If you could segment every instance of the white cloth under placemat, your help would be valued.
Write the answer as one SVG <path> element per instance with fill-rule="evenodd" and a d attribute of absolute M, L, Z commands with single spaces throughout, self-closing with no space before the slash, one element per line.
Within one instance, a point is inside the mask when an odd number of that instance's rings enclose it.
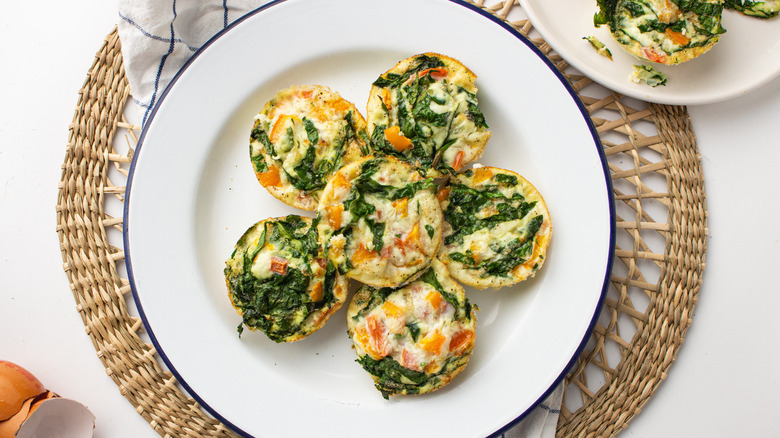
<path fill-rule="evenodd" d="M 166 86 L 193 54 L 215 34 L 246 13 L 269 2 L 261 0 L 207 0 L 203 1 L 189 0 L 120 0 L 118 4 L 119 12 L 118 32 L 122 46 L 125 70 L 133 97 L 141 112 L 142 124 L 146 123 L 151 110 L 158 101 Z M 517 425 L 503 434 L 504 438 L 554 437 L 564 387 L 558 386 L 549 397 Z"/>

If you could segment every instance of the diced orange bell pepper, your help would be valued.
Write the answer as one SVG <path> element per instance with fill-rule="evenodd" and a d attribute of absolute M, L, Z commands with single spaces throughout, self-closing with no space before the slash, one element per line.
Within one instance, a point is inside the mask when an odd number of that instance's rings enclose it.
<path fill-rule="evenodd" d="M 327 215 L 328 224 L 332 230 L 337 230 L 341 228 L 342 213 L 344 209 L 343 204 L 339 204 L 335 205 L 327 206 L 325 208 Z"/>
<path fill-rule="evenodd" d="M 277 187 L 281 185 L 280 175 L 278 169 L 274 166 L 269 166 L 267 172 L 260 172 L 256 173 L 258 181 L 265 187 Z"/>
<path fill-rule="evenodd" d="M 358 265 L 377 257 L 377 252 L 368 250 L 364 245 L 363 242 L 359 242 L 352 256 L 352 261 L 353 265 Z"/>
<path fill-rule="evenodd" d="M 419 222 L 416 222 L 405 239 L 404 242 L 406 246 L 410 246 L 419 243 L 420 237 Z"/>
<path fill-rule="evenodd" d="M 421 348 L 432 354 L 439 354 L 442 346 L 446 338 L 436 329 L 433 333 L 429 334 L 420 341 Z"/>
<path fill-rule="evenodd" d="M 390 301 L 385 301 L 382 305 L 382 309 L 386 315 L 390 318 L 395 319 L 399 319 L 402 314 L 404 309 Z"/>
<path fill-rule="evenodd" d="M 425 298 L 430 303 L 432 308 L 436 311 L 441 311 L 446 304 L 446 302 L 441 294 L 437 290 L 432 290 L 427 294 Z"/>
<path fill-rule="evenodd" d="M 397 216 L 402 217 L 406 217 L 408 213 L 408 199 L 409 198 L 405 197 L 391 202 L 394 208 Z"/>
<path fill-rule="evenodd" d="M 313 302 L 318 302 L 322 300 L 323 296 L 323 284 L 320 280 L 320 282 L 316 283 L 311 292 L 310 293 L 310 297 Z"/>
<path fill-rule="evenodd" d="M 478 184 L 489 179 L 494 175 L 491 169 L 486 167 L 479 167 L 479 168 L 474 169 L 473 183 Z"/>
<path fill-rule="evenodd" d="M 297 122 L 302 122 L 299 118 L 293 115 L 284 114 L 280 115 L 274 123 L 269 134 L 269 140 L 275 144 L 279 142 L 287 132 L 287 128 L 288 122 L 294 124 Z"/>
<path fill-rule="evenodd" d="M 387 139 L 393 146 L 397 151 L 401 152 L 408 148 L 408 147 L 412 145 L 412 141 L 408 138 L 400 131 L 400 127 L 396 125 L 384 129 L 384 134 Z"/>
<path fill-rule="evenodd" d="M 351 183 L 350 183 L 342 172 L 337 172 L 333 178 L 331 183 L 335 189 L 339 189 L 344 188 L 348 189 L 351 187 Z"/>
<path fill-rule="evenodd" d="M 679 45 L 684 46 L 690 42 L 690 38 L 681 33 L 668 28 L 665 30 L 665 34 L 674 42 Z"/>

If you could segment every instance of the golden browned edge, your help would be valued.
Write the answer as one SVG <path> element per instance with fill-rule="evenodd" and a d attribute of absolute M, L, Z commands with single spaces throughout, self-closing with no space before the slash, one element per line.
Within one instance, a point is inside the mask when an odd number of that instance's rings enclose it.
<path fill-rule="evenodd" d="M 634 217 L 617 217 L 617 230 L 634 241 L 630 248 L 615 247 L 615 265 L 623 267 L 624 275 L 613 270 L 610 281 L 619 298 L 606 298 L 600 321 L 595 327 L 587 348 L 566 377 L 566 390 L 576 392 L 583 402 L 580 408 L 570 411 L 564 401 L 557 427 L 557 436 L 605 437 L 617 435 L 642 408 L 665 377 L 685 337 L 699 293 L 705 261 L 707 229 L 707 213 L 701 162 L 686 107 L 649 104 L 648 109 L 634 110 L 623 96 L 612 93 L 602 99 L 579 94 L 589 113 L 604 109 L 617 116 L 607 119 L 592 117 L 598 133 L 604 138 L 606 133 L 620 134 L 625 142 L 603 142 L 607 157 L 623 154 L 634 166 L 625 170 L 610 164 L 612 180 L 630 183 L 634 191 L 615 190 L 616 204 L 630 208 Z M 129 313 L 130 283 L 116 269 L 124 260 L 124 251 L 108 243 L 107 234 L 111 228 L 122 231 L 122 218 L 109 215 L 104 208 L 106 199 L 113 196 L 124 202 L 124 182 L 117 186 L 106 176 L 110 167 L 125 175 L 134 150 L 121 155 L 111 146 L 117 129 L 128 129 L 127 140 L 133 143 L 140 128 L 129 124 L 122 113 L 131 94 L 124 73 L 119 37 L 114 29 L 102 44 L 81 88 L 66 146 L 56 213 L 64 270 L 86 330 L 106 371 L 140 415 L 162 436 L 235 436 L 228 428 L 204 412 L 200 405 L 183 391 L 172 374 L 164 369 L 154 347 L 140 338 L 143 322 Z M 499 2 L 485 9 L 481 0 L 471 2 L 506 21 L 510 10 L 521 7 L 512 0 Z M 645 202 L 660 202 L 669 210 L 666 222 L 656 222 L 644 209 Z M 601 369 L 605 382 L 598 388 L 589 387 L 584 371 L 587 365 Z M 562 71 L 569 67 L 541 38 L 532 40 Z M 653 252 L 642 238 L 647 232 L 660 234 L 666 242 L 663 252 Z M 619 315 L 628 316 L 637 330 L 629 341 L 620 337 Z M 666 192 L 655 192 L 642 181 L 648 175 L 662 176 L 667 183 Z M 636 310 L 628 293 L 638 289 L 650 298 L 646 309 Z M 644 136 L 631 127 L 645 120 L 657 126 L 658 135 Z M 658 282 L 649 282 L 640 266 L 649 262 L 661 269 Z M 617 344 L 622 355 L 614 367 L 606 361 L 606 344 Z M 565 74 L 577 92 L 592 82 L 584 76 Z M 530 21 L 522 20 L 509 23 L 526 36 L 533 30 Z M 644 149 L 655 151 L 663 158 L 655 162 L 639 155 Z"/>

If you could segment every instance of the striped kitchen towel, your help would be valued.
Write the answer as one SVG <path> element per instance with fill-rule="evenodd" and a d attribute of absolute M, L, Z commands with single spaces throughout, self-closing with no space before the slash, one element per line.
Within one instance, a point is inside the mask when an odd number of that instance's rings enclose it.
<path fill-rule="evenodd" d="M 119 0 L 118 5 L 119 14 L 118 31 L 122 46 L 125 71 L 134 100 L 141 112 L 142 124 L 145 125 L 153 107 L 157 104 L 165 88 L 190 57 L 214 35 L 245 14 L 269 2 L 264 0 Z M 543 402 L 518 424 L 502 434 L 504 438 L 554 437 L 563 393 L 563 385 L 559 385 Z"/>

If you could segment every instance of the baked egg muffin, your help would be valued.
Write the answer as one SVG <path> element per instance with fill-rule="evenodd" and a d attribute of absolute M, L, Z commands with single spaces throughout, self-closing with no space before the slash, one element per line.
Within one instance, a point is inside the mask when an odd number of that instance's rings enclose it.
<path fill-rule="evenodd" d="M 394 156 L 421 169 L 430 177 L 459 171 L 468 163 L 480 157 L 491 134 L 477 100 L 476 75 L 461 63 L 450 57 L 434 53 L 425 53 L 405 59 L 379 77 L 372 85 L 367 106 L 368 131 L 374 152 Z"/>
<path fill-rule="evenodd" d="M 552 232 L 552 226 L 546 205 L 541 195 L 529 182 L 515 172 L 487 166 L 468 170 L 452 177 L 447 185 L 439 193 L 444 214 L 443 241 L 438 257 L 447 267 L 452 277 L 464 284 L 480 289 L 504 287 L 520 282 L 534 275 L 542 267 Z"/>
<path fill-rule="evenodd" d="M 594 25 L 608 24 L 613 36 L 627 52 L 641 59 L 668 65 L 678 64 L 692 59 L 710 50 L 726 30 L 720 25 L 723 8 L 723 0 L 697 0 L 693 1 L 671 0 L 597 0 L 600 10 L 594 18 Z"/>
<path fill-rule="evenodd" d="M 260 330 L 276 342 L 289 342 L 301 339 L 321 328 L 332 314 L 339 309 L 346 299 L 349 279 L 339 274 L 334 264 L 325 259 L 310 218 L 291 215 L 285 217 L 268 219 L 258 222 L 247 230 L 237 242 L 224 270 L 230 301 L 243 320 L 238 327 L 239 335 L 245 326 L 251 330 Z"/>
<path fill-rule="evenodd" d="M 347 318 L 348 331 L 358 356 L 357 362 L 371 375 L 377 388 L 386 399 L 391 395 L 412 394 L 423 394 L 440 388 L 448 383 L 465 368 L 474 347 L 476 323 L 475 313 L 465 295 L 462 287 L 450 278 L 445 267 L 439 261 L 434 261 L 429 269 L 416 280 L 400 288 L 375 288 L 365 285 L 356 292 L 348 307 Z"/>
<path fill-rule="evenodd" d="M 327 181 L 341 166 L 369 153 L 365 119 L 353 104 L 344 99 L 337 93 L 324 86 L 311 85 L 292 87 L 278 92 L 263 108 L 255 118 L 250 137 L 250 154 L 257 179 L 273 196 L 291 206 L 310 211 L 315 210 L 321 193 Z"/>
<path fill-rule="evenodd" d="M 780 0 L 767 0 L 763 1 L 751 0 L 724 0 L 724 6 L 725 8 L 739 11 L 746 15 L 764 19 L 772 18 L 780 14 Z"/>
<path fill-rule="evenodd" d="M 410 281 L 425 270 L 436 255 L 441 241 L 442 213 L 436 195 L 436 185 L 432 179 L 422 177 L 418 171 L 409 165 L 390 156 L 376 157 L 370 156 L 346 165 L 337 172 L 324 189 L 317 212 L 318 233 L 328 259 L 334 263 L 342 273 L 354 279 L 375 287 L 395 287 Z"/>

